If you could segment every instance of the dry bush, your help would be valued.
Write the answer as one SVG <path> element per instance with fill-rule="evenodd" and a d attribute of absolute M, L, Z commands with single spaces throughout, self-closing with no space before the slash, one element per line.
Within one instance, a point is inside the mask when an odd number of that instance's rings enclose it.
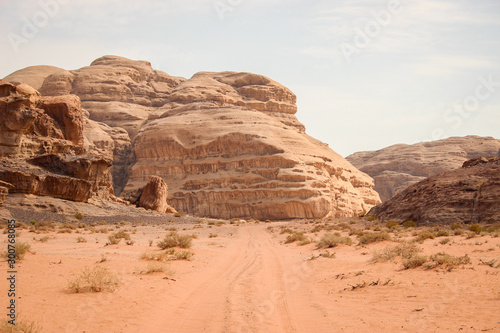
<path fill-rule="evenodd" d="M 89 292 L 100 292 L 107 291 L 111 292 L 115 290 L 115 287 L 119 284 L 119 280 L 117 276 L 106 268 L 101 266 L 94 266 L 92 269 L 88 268 L 84 269 L 77 278 L 69 283 L 69 289 L 76 293 Z"/>
<path fill-rule="evenodd" d="M 430 256 L 430 260 L 434 262 L 428 267 L 433 268 L 437 266 L 445 266 L 449 271 L 453 268 L 461 265 L 470 264 L 471 261 L 467 254 L 461 257 L 456 257 L 443 252 L 440 252 Z"/>
<path fill-rule="evenodd" d="M 158 262 L 149 262 L 147 266 L 147 268 L 146 273 L 149 274 L 156 273 L 160 273 L 165 272 L 166 268 L 164 265 Z"/>
<path fill-rule="evenodd" d="M 428 230 L 424 230 L 419 233 L 418 234 L 415 240 L 420 243 L 422 243 L 427 239 L 433 239 L 437 236 L 435 234 Z"/>
<path fill-rule="evenodd" d="M 359 245 L 364 245 L 376 242 L 391 240 L 391 238 L 389 234 L 385 232 L 366 232 L 363 236 L 359 237 Z"/>
<path fill-rule="evenodd" d="M 109 243 L 107 244 L 113 245 L 117 244 L 123 239 L 130 242 L 131 238 L 130 234 L 129 234 L 123 230 L 120 231 L 115 233 L 109 236 L 108 237 Z"/>
<path fill-rule="evenodd" d="M 26 253 L 31 249 L 31 245 L 29 243 L 21 242 L 16 242 L 14 245 L 14 252 L 13 252 L 16 261 L 20 261 L 24 259 Z M 2 258 L 9 259 L 9 254 L 7 251 L 2 254 Z"/>
<path fill-rule="evenodd" d="M 162 249 L 172 248 L 175 247 L 186 248 L 190 248 L 192 245 L 192 238 L 194 238 L 190 235 L 181 235 L 176 232 L 170 232 L 170 234 L 166 235 L 164 239 L 156 244 Z"/>
<path fill-rule="evenodd" d="M 74 217 L 78 220 L 83 220 L 84 218 L 84 214 L 80 212 L 76 212 L 74 215 Z"/>
<path fill-rule="evenodd" d="M 317 249 L 322 248 L 332 248 L 337 246 L 340 244 L 348 245 L 348 246 L 352 245 L 352 239 L 349 237 L 344 237 L 339 234 L 341 233 L 325 233 L 327 234 L 323 235 L 319 242 L 317 243 L 316 247 Z"/>
<path fill-rule="evenodd" d="M 293 232 L 292 234 L 288 235 L 286 239 L 285 240 L 285 244 L 292 243 L 296 241 L 300 241 L 301 242 L 307 239 L 303 232 Z"/>
<path fill-rule="evenodd" d="M 41 237 L 37 239 L 36 240 L 40 242 L 45 243 L 49 241 L 50 237 L 46 236 L 42 237 Z M 33 239 L 35 239 L 34 237 Z"/>
<path fill-rule="evenodd" d="M 80 237 L 77 238 L 77 243 L 85 243 L 87 242 L 87 238 L 86 240 L 85 238 L 80 236 Z"/>
<path fill-rule="evenodd" d="M 422 256 L 417 255 L 413 256 L 410 256 L 412 257 L 403 260 L 402 262 L 404 269 L 408 269 L 415 268 L 421 266 L 425 263 L 426 263 L 428 259 L 426 256 Z"/>
<path fill-rule="evenodd" d="M 452 240 L 449 238 L 445 238 L 441 240 L 438 242 L 442 245 L 444 245 L 450 242 Z"/>
<path fill-rule="evenodd" d="M 391 220 L 387 222 L 386 221 L 385 226 L 390 229 L 392 228 L 395 228 L 401 225 L 399 223 L 398 221 Z"/>
<path fill-rule="evenodd" d="M 292 229 L 288 228 L 286 228 L 282 227 L 282 231 L 281 229 L 280 234 L 284 234 L 287 233 L 292 234 L 295 232 Z"/>
<path fill-rule="evenodd" d="M 0 322 L 0 332 L 5 333 L 41 333 L 42 329 L 37 323 L 28 321 L 20 318 L 19 319 L 19 315 L 15 322 L 15 325 L 10 324 L 8 319 L 5 319 Z"/>
<path fill-rule="evenodd" d="M 41 233 L 50 232 L 55 230 L 55 226 L 56 226 L 55 222 L 49 221 L 44 221 L 42 222 L 35 222 L 30 228 L 30 232 Z"/>
<path fill-rule="evenodd" d="M 399 256 L 405 259 L 409 259 L 417 254 L 423 250 L 414 243 L 409 242 L 405 242 L 395 246 L 388 246 L 381 252 L 374 251 L 373 256 L 371 260 L 373 262 L 382 262 L 391 260 Z"/>
<path fill-rule="evenodd" d="M 176 253 L 175 252 L 174 258 L 175 256 L 175 260 L 190 260 L 194 254 L 193 252 L 188 250 L 183 250 L 185 251 L 180 251 Z"/>

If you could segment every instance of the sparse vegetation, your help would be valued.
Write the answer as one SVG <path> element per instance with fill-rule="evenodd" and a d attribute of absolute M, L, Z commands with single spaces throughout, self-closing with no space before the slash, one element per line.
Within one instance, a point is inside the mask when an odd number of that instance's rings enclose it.
<path fill-rule="evenodd" d="M 322 237 L 318 243 L 317 242 L 316 248 L 332 248 L 337 246 L 340 244 L 348 245 L 348 246 L 352 245 L 352 239 L 349 237 L 344 237 L 339 233 L 327 233 L 322 236 Z"/>
<path fill-rule="evenodd" d="M 406 220 L 408 221 L 403 222 L 402 226 L 405 228 L 413 228 L 417 227 L 417 225 L 414 221 L 410 220 Z"/>
<path fill-rule="evenodd" d="M 285 240 L 285 244 L 292 243 L 298 241 L 302 242 L 303 241 L 307 239 L 303 232 L 293 232 L 292 234 L 288 235 L 286 239 Z"/>
<path fill-rule="evenodd" d="M 84 218 L 84 214 L 80 212 L 76 212 L 74 215 L 74 217 L 78 220 L 83 220 Z"/>
<path fill-rule="evenodd" d="M 127 241 L 129 241 L 131 240 L 131 236 L 126 231 L 122 230 L 121 230 L 109 236 L 108 237 L 109 242 L 107 243 L 110 245 L 115 245 L 117 244 L 123 239 Z M 130 245 L 132 244 L 127 244 Z"/>
<path fill-rule="evenodd" d="M 176 232 L 170 232 L 164 239 L 156 244 L 162 249 L 172 248 L 175 247 L 186 248 L 190 248 L 192 245 L 192 236 L 188 235 L 181 235 Z"/>
<path fill-rule="evenodd" d="M 391 238 L 389 234 L 385 232 L 366 232 L 368 233 L 364 233 L 364 235 L 359 238 L 359 245 L 364 245 L 376 242 L 391 240 Z"/>
<path fill-rule="evenodd" d="M 477 224 L 473 224 L 469 226 L 468 230 L 473 232 L 477 234 L 480 234 L 483 228 L 482 229 L 481 225 Z"/>
<path fill-rule="evenodd" d="M 444 266 L 449 270 L 460 265 L 463 265 L 471 263 L 470 259 L 467 254 L 461 257 L 455 257 L 443 252 L 440 252 L 430 256 L 430 260 L 434 262 L 434 265 L 430 264 L 430 268 L 433 268 L 440 265 Z"/>
<path fill-rule="evenodd" d="M 10 324 L 7 319 L 1 321 L 0 326 L 0 332 L 5 333 L 40 333 L 42 332 L 42 328 L 36 323 L 27 321 L 28 320 L 21 319 L 18 317 L 15 322 L 15 325 Z"/>
<path fill-rule="evenodd" d="M 421 266 L 425 263 L 427 262 L 428 258 L 425 256 L 416 255 L 414 256 L 410 256 L 412 257 L 403 260 L 402 262 L 404 269 L 408 269 L 415 268 Z"/>
<path fill-rule="evenodd" d="M 14 245 L 14 252 L 13 252 L 16 261 L 20 261 L 24 259 L 26 253 L 31 249 L 31 245 L 29 243 L 21 242 L 16 242 Z M 9 257 L 9 252 L 5 251 L 2 255 L 3 258 L 8 259 Z"/>
<path fill-rule="evenodd" d="M 77 243 L 86 243 L 87 241 L 88 240 L 83 237 L 79 236 L 77 239 Z"/>
<path fill-rule="evenodd" d="M 387 222 L 386 221 L 385 226 L 390 229 L 393 228 L 400 226 L 399 222 L 392 220 L 391 220 Z"/>
<path fill-rule="evenodd" d="M 433 239 L 437 236 L 435 234 L 428 230 L 424 230 L 419 233 L 418 234 L 415 240 L 420 243 L 422 243 L 427 239 Z"/>
<path fill-rule="evenodd" d="M 117 276 L 106 268 L 101 266 L 94 266 L 92 269 L 88 268 L 84 269 L 77 278 L 69 283 L 69 289 L 76 293 L 91 292 L 100 292 L 107 291 L 112 292 L 119 283 Z"/>
<path fill-rule="evenodd" d="M 374 251 L 371 261 L 374 262 L 388 261 L 393 259 L 399 256 L 405 259 L 409 259 L 417 254 L 423 250 L 418 247 L 415 243 L 405 242 L 395 246 L 388 246 L 381 252 Z"/>

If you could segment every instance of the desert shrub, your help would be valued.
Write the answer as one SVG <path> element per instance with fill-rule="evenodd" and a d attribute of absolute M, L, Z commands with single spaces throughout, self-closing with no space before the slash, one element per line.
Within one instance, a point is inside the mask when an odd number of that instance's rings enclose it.
<path fill-rule="evenodd" d="M 325 226 L 320 225 L 316 225 L 311 231 L 311 233 L 316 233 L 321 231 L 324 227 Z"/>
<path fill-rule="evenodd" d="M 436 232 L 436 236 L 439 237 L 446 237 L 450 235 L 449 231 L 443 228 L 437 228 Z"/>
<path fill-rule="evenodd" d="M 51 221 L 43 221 L 41 222 L 36 222 L 30 229 L 30 231 L 40 233 L 53 231 L 55 228 L 55 223 Z"/>
<path fill-rule="evenodd" d="M 427 239 L 433 239 L 437 236 L 435 234 L 428 230 L 424 230 L 417 234 L 416 240 L 417 242 L 422 243 Z"/>
<path fill-rule="evenodd" d="M 500 231 L 500 223 L 498 223 L 493 225 L 492 225 L 485 228 L 485 231 L 488 233 L 495 233 L 499 231 Z"/>
<path fill-rule="evenodd" d="M 408 221 L 403 222 L 402 226 L 405 228 L 413 228 L 417 227 L 417 225 L 414 221 L 410 220 L 406 220 Z"/>
<path fill-rule="evenodd" d="M 292 243 L 296 241 L 303 241 L 308 238 L 303 234 L 305 233 L 301 232 L 295 232 L 291 234 L 287 236 L 287 237 L 285 240 L 285 244 Z"/>
<path fill-rule="evenodd" d="M 450 224 L 451 231 L 452 230 L 454 230 L 463 229 L 461 224 L 457 223 L 454 223 Z"/>
<path fill-rule="evenodd" d="M 84 214 L 80 212 L 76 212 L 74 215 L 75 218 L 79 220 L 83 220 L 84 218 Z"/>
<path fill-rule="evenodd" d="M 218 234 L 210 233 L 209 236 L 209 238 L 214 238 L 218 237 Z"/>
<path fill-rule="evenodd" d="M 147 266 L 147 268 L 146 273 L 148 274 L 165 272 L 166 268 L 164 265 L 158 262 L 149 262 Z"/>
<path fill-rule="evenodd" d="M 181 235 L 176 232 L 171 232 L 167 235 L 166 235 L 164 239 L 157 244 L 161 249 L 174 248 L 172 247 L 189 248 L 192 246 L 192 236 L 190 235 Z"/>
<path fill-rule="evenodd" d="M 66 222 L 62 223 L 64 224 L 59 225 L 59 228 L 62 229 L 69 229 L 73 230 L 77 229 L 77 225 Z"/>
<path fill-rule="evenodd" d="M 69 289 L 76 293 L 89 292 L 99 292 L 108 291 L 112 292 L 119 283 L 117 276 L 106 268 L 101 266 L 94 266 L 92 269 L 88 268 L 84 269 L 77 278 L 69 283 Z"/>
<path fill-rule="evenodd" d="M 323 235 L 319 242 L 317 243 L 316 247 L 317 249 L 322 248 L 332 248 L 337 246 L 340 244 L 344 244 L 349 246 L 352 245 L 352 239 L 349 237 L 343 237 L 338 233 L 325 233 L 327 234 Z"/>
<path fill-rule="evenodd" d="M 376 215 L 373 214 L 371 215 L 366 216 L 366 219 L 369 221 L 376 221 L 377 219 Z"/>
<path fill-rule="evenodd" d="M 19 221 L 15 223 L 16 230 L 17 229 L 29 229 L 29 227 L 26 223 L 22 222 L 19 222 Z"/>
<path fill-rule="evenodd" d="M 131 236 L 126 231 L 122 230 L 108 236 L 109 244 L 112 245 L 118 244 L 122 239 L 129 241 L 131 240 Z"/>
<path fill-rule="evenodd" d="M 190 260 L 194 254 L 193 253 L 193 252 L 187 250 L 181 251 L 180 251 L 174 254 L 176 260 Z"/>
<path fill-rule="evenodd" d="M 473 232 L 477 234 L 480 234 L 482 230 L 482 227 L 478 224 L 473 224 L 469 226 L 468 230 Z"/>
<path fill-rule="evenodd" d="M 19 319 L 19 315 L 17 319 L 16 317 L 15 325 L 10 324 L 8 321 L 9 319 L 2 320 L 0 323 L 0 332 L 5 333 L 41 333 L 42 329 L 37 323 L 28 321 L 20 318 Z"/>
<path fill-rule="evenodd" d="M 442 245 L 444 245 L 450 242 L 452 240 L 449 238 L 445 238 L 441 240 L 438 242 Z"/>
<path fill-rule="evenodd" d="M 407 269 L 415 268 L 421 266 L 425 263 L 426 263 L 428 259 L 426 256 L 422 256 L 417 255 L 413 256 L 410 256 L 412 257 L 403 260 L 402 263 L 404 268 Z"/>
<path fill-rule="evenodd" d="M 442 252 L 441 252 L 430 256 L 430 260 L 431 260 L 436 264 L 433 267 L 441 265 L 445 266 L 447 269 L 451 269 L 457 266 L 462 265 L 468 264 L 471 262 L 469 257 L 466 255 L 459 257 L 452 256 L 446 253 Z"/>
<path fill-rule="evenodd" d="M 399 256 L 405 259 L 409 259 L 417 254 L 423 250 L 418 247 L 415 243 L 405 242 L 395 246 L 389 246 L 385 248 L 382 252 L 374 251 L 373 256 L 371 260 L 373 262 L 388 261 L 393 259 Z"/>
<path fill-rule="evenodd" d="M 38 241 L 44 243 L 48 242 L 50 238 L 47 236 L 43 236 L 45 237 L 41 237 L 37 239 Z"/>
<path fill-rule="evenodd" d="M 88 227 L 87 226 L 85 223 L 81 222 L 79 223 L 78 223 L 77 227 L 81 229 Z"/>
<path fill-rule="evenodd" d="M 453 232 L 454 235 L 461 235 L 465 232 L 464 230 L 460 228 L 461 229 L 454 229 Z"/>
<path fill-rule="evenodd" d="M 83 237 L 79 236 L 77 239 L 77 243 L 86 243 L 87 241 L 88 240 Z"/>
<path fill-rule="evenodd" d="M 63 229 L 59 229 L 58 232 L 59 233 L 71 233 L 74 231 L 70 228 L 61 228 Z"/>
<path fill-rule="evenodd" d="M 354 235 L 360 237 L 364 235 L 365 231 L 361 229 L 355 228 L 351 228 L 349 232 L 350 237 L 351 236 Z"/>
<path fill-rule="evenodd" d="M 391 240 L 391 238 L 389 234 L 385 232 L 366 232 L 364 235 L 359 238 L 359 245 L 364 245 L 376 242 Z"/>
<path fill-rule="evenodd" d="M 14 245 L 14 252 L 13 252 L 16 261 L 20 261 L 24 259 L 26 252 L 27 252 L 31 249 L 31 245 L 29 243 L 21 242 L 16 242 Z M 3 258 L 7 259 L 9 258 L 9 254 L 7 251 L 2 254 Z"/>
<path fill-rule="evenodd" d="M 300 246 L 304 246 L 311 243 L 313 241 L 309 238 L 307 237 L 302 240 L 298 242 L 299 247 Z"/>
<path fill-rule="evenodd" d="M 292 229 L 288 228 L 282 228 L 282 231 L 281 229 L 280 234 L 284 234 L 287 233 L 292 234 L 295 232 Z"/>
<path fill-rule="evenodd" d="M 385 226 L 390 229 L 393 228 L 398 227 L 400 225 L 399 222 L 392 220 L 391 220 L 387 222 L 386 221 Z"/>

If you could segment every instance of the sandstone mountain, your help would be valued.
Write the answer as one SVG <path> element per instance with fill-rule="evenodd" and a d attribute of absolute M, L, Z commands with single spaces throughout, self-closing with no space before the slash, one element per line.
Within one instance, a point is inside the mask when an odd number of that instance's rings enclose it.
<path fill-rule="evenodd" d="M 482 157 L 465 162 L 462 168 L 433 176 L 409 187 L 388 201 L 373 208 L 369 213 L 375 215 L 384 221 L 392 219 L 402 221 L 410 220 L 425 223 L 498 223 L 500 219 L 500 157 L 486 158 Z"/>
<path fill-rule="evenodd" d="M 399 144 L 376 151 L 359 152 L 347 157 L 347 160 L 362 171 L 374 178 L 375 182 L 375 189 L 380 195 L 382 201 L 386 201 L 409 186 L 431 176 L 444 172 L 460 168 L 465 161 L 475 158 L 482 157 L 500 156 L 500 141 L 491 137 L 468 136 L 466 137 L 454 137 L 438 141 L 418 143 L 413 145 Z"/>
<path fill-rule="evenodd" d="M 57 198 L 83 202 L 87 202 L 93 198 L 109 199 L 113 192 L 110 172 L 111 160 L 93 153 L 84 147 L 84 117 L 78 97 L 73 95 L 42 97 L 38 91 L 26 84 L 13 84 L 0 80 L 0 186 L 2 202 L 8 192 L 51 196 Z"/>
<path fill-rule="evenodd" d="M 43 67 L 38 74 L 35 68 L 29 68 L 29 76 L 23 69 L 8 76 L 10 82 L 25 81 L 31 75 L 36 76 L 36 84 L 45 76 L 39 88 L 43 96 L 77 95 L 90 119 L 84 120 L 85 147 L 113 159 L 113 185 L 116 194 L 126 195 L 144 187 L 152 176 L 160 176 L 168 185 L 168 202 L 177 210 L 202 216 L 226 218 L 243 217 L 263 219 L 313 218 L 329 216 L 350 216 L 368 210 L 380 200 L 373 188 L 373 180 L 324 144 L 307 135 L 304 127 L 296 118 L 296 97 L 289 89 L 266 77 L 248 73 L 226 72 L 219 73 L 203 72 L 196 74 L 189 80 L 171 76 L 163 72 L 152 69 L 150 63 L 113 56 L 105 56 L 94 61 L 90 66 L 70 71 L 65 70 L 53 71 Z"/>

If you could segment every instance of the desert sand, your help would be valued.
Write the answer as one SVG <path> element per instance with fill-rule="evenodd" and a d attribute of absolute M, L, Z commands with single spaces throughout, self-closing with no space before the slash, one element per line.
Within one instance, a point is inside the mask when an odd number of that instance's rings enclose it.
<path fill-rule="evenodd" d="M 373 253 L 415 238 L 422 228 L 387 228 L 383 225 L 358 219 L 277 222 L 239 221 L 220 221 L 183 217 L 174 222 L 163 223 L 131 222 L 85 225 L 85 220 L 64 226 L 59 223 L 53 231 L 38 233 L 20 228 L 17 241 L 30 243 L 31 249 L 18 264 L 18 311 L 23 320 L 36 323 L 41 332 L 314 332 L 500 332 L 498 309 L 500 302 L 500 237 L 496 234 L 473 235 L 467 231 L 460 235 L 438 237 L 416 244 L 426 257 L 442 251 L 457 257 L 467 255 L 471 262 L 454 267 L 425 265 L 404 270 L 401 257 L 384 262 L 372 262 Z M 113 291 L 75 293 L 69 286 L 85 267 L 106 267 L 120 281 Z M 190 260 L 154 261 L 140 258 L 146 254 L 162 253 L 156 243 L 175 229 L 180 234 L 193 235 Z M 317 241 L 327 232 L 339 232 L 342 237 L 351 237 L 353 244 L 318 249 L 315 242 L 299 246 L 298 242 L 286 243 L 287 236 L 300 231 L 309 239 Z M 392 240 L 361 245 L 353 232 L 370 228 L 388 232 Z M 127 245 L 124 240 L 115 245 L 106 245 L 109 236 L 121 230 L 130 234 L 133 245 Z M 151 263 L 163 266 L 163 272 L 150 273 Z M 7 281 L 4 277 L 0 281 L 0 290 L 7 290 Z M 7 234 L 0 234 L 0 245 L 6 246 Z M 7 304 L 7 295 L 2 291 L 0 304 Z M 7 267 L 6 261 L 1 261 L 4 272 Z M 80 236 L 87 242 L 76 242 Z"/>

